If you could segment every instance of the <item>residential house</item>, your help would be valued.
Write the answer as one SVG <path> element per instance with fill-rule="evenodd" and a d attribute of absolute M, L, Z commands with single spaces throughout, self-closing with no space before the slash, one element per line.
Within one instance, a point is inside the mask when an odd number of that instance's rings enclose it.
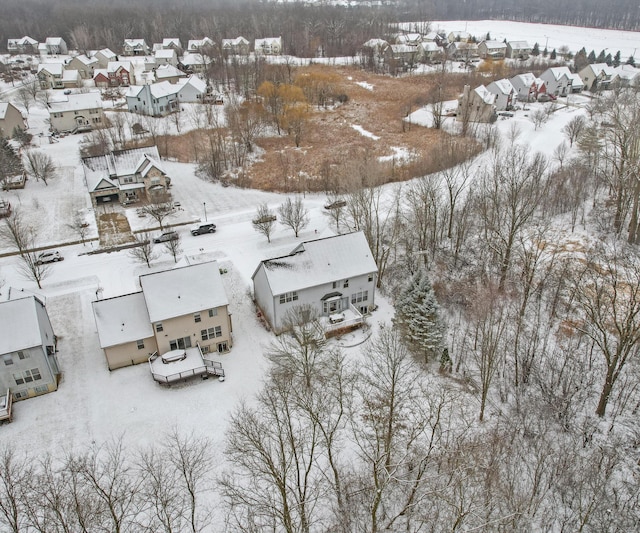
<path fill-rule="evenodd" d="M 178 84 L 179 88 L 178 93 L 178 98 L 179 102 L 194 103 L 203 103 L 207 94 L 207 84 L 201 79 L 194 75 L 193 75 L 185 80 L 181 80 Z"/>
<path fill-rule="evenodd" d="M 178 90 L 177 86 L 166 81 L 142 86 L 130 86 L 125 95 L 128 108 L 130 112 L 153 116 L 164 116 L 170 114 L 178 109 Z"/>
<path fill-rule="evenodd" d="M 60 89 L 64 87 L 62 81 L 64 70 L 64 65 L 61 63 L 40 63 L 37 68 L 37 76 L 41 89 Z"/>
<path fill-rule="evenodd" d="M 447 40 L 449 43 L 458 42 L 472 42 L 472 38 L 471 34 L 466 31 L 451 31 L 447 36 Z"/>
<path fill-rule="evenodd" d="M 232 322 L 228 307 L 229 303 L 223 286 L 218 263 L 213 261 L 140 276 L 141 292 L 98 301 L 92 303 L 101 347 L 104 351 L 108 366 L 110 370 L 147 361 L 156 352 L 160 355 L 177 350 L 187 350 L 198 345 L 202 354 L 228 352 L 232 346 Z"/>
<path fill-rule="evenodd" d="M 144 39 L 125 39 L 123 45 L 123 55 L 128 56 L 143 56 L 148 55 L 150 50 Z"/>
<path fill-rule="evenodd" d="M 423 61 L 427 62 L 431 62 L 437 60 L 441 60 L 444 56 L 443 49 L 434 42 L 432 41 L 425 41 L 419 44 L 419 55 Z"/>
<path fill-rule="evenodd" d="M 4 102 L 0 102 L 0 139 L 5 138 L 11 138 L 13 135 L 14 129 L 18 127 L 23 129 L 27 129 L 27 124 L 22 114 L 12 103 Z"/>
<path fill-rule="evenodd" d="M 506 57 L 514 59 L 520 59 L 525 60 L 529 58 L 532 52 L 532 48 L 527 41 L 508 41 L 507 44 Z"/>
<path fill-rule="evenodd" d="M 144 200 L 161 200 L 166 198 L 171 179 L 166 174 L 161 164 L 157 146 L 114 151 L 102 156 L 87 157 L 82 159 L 82 164 L 86 182 L 94 207 L 107 203 L 118 202 L 122 204 L 129 204 Z"/>
<path fill-rule="evenodd" d="M 170 49 L 175 51 L 177 55 L 181 54 L 183 49 L 181 42 L 179 38 L 164 38 L 162 44 L 162 48 L 166 50 Z"/>
<path fill-rule="evenodd" d="M 154 52 L 154 61 L 157 66 L 164 65 L 170 65 L 176 67 L 178 63 L 178 60 L 175 49 L 161 49 Z"/>
<path fill-rule="evenodd" d="M 95 69 L 93 79 L 95 86 L 101 88 L 106 88 L 110 86 L 110 81 L 107 69 Z"/>
<path fill-rule="evenodd" d="M 456 41 L 451 43 L 447 47 L 447 56 L 454 60 L 467 61 L 478 57 L 478 44 L 462 41 Z"/>
<path fill-rule="evenodd" d="M 272 38 L 267 38 L 255 39 L 254 50 L 256 55 L 278 55 L 282 54 L 283 48 L 282 37 Z"/>
<path fill-rule="evenodd" d="M 7 44 L 7 49 L 9 54 L 13 55 L 24 54 L 29 55 L 33 55 L 38 54 L 38 41 L 28 36 L 23 36 L 25 37 L 14 39 L 8 39 Z"/>
<path fill-rule="evenodd" d="M 82 79 L 93 79 L 95 69 L 99 67 L 99 61 L 95 56 L 90 58 L 83 54 L 73 57 L 65 66 L 65 70 L 77 70 Z"/>
<path fill-rule="evenodd" d="M 490 83 L 487 87 L 488 92 L 496 96 L 495 102 L 496 110 L 499 111 L 511 110 L 517 99 L 517 93 L 511 82 L 507 79 L 501 79 Z"/>
<path fill-rule="evenodd" d="M 187 77 L 187 75 L 183 72 L 174 66 L 167 64 L 161 65 L 154 69 L 155 81 L 159 82 L 166 81 L 173 84 L 177 83 L 179 80 Z"/>
<path fill-rule="evenodd" d="M 101 95 L 98 91 L 81 94 L 72 94 L 66 95 L 60 100 L 49 102 L 49 112 L 51 129 L 60 132 L 75 132 L 89 131 L 94 128 L 101 127 L 104 123 L 104 116 Z"/>
<path fill-rule="evenodd" d="M 26 296 L 19 298 L 0 302 L 0 361 L 0 391 L 10 390 L 15 400 L 20 400 L 57 390 L 61 373 L 56 354 L 57 350 L 57 341 L 45 305 L 42 300 L 34 296 Z"/>
<path fill-rule="evenodd" d="M 581 70 L 578 73 L 584 85 L 584 88 L 589 91 L 605 90 L 609 89 L 616 76 L 616 72 L 614 68 L 609 66 L 605 63 L 589 64 Z"/>
<path fill-rule="evenodd" d="M 572 92 L 572 85 L 573 77 L 571 72 L 568 67 L 565 66 L 561 67 L 551 67 L 546 70 L 540 75 L 540 79 L 545 82 L 547 93 L 556 96 L 565 96 Z"/>
<path fill-rule="evenodd" d="M 100 66 L 96 68 L 107 69 L 109 62 L 113 62 L 119 60 L 116 54 L 108 48 L 104 48 L 95 53 L 93 57 L 95 57 L 98 61 L 99 65 Z"/>
<path fill-rule="evenodd" d="M 515 90 L 518 101 L 529 102 L 533 102 L 537 100 L 538 94 L 538 87 L 537 79 L 533 73 L 523 73 L 515 76 L 510 79 L 511 84 Z"/>
<path fill-rule="evenodd" d="M 401 33 L 396 36 L 395 40 L 395 44 L 419 45 L 423 41 L 421 33 Z"/>
<path fill-rule="evenodd" d="M 377 267 L 363 231 L 302 242 L 287 255 L 262 261 L 252 275 L 255 302 L 264 318 L 276 333 L 282 332 L 286 327 L 287 318 L 298 306 L 308 306 L 319 315 L 337 324 L 347 325 L 362 324 L 363 316 L 374 309 Z"/>
<path fill-rule="evenodd" d="M 205 60 L 203 55 L 199 53 L 186 53 L 181 60 L 177 66 L 182 70 L 190 74 L 200 74 L 205 72 L 207 63 Z"/>
<path fill-rule="evenodd" d="M 493 122 L 497 119 L 495 102 L 497 97 L 486 89 L 485 85 L 481 85 L 473 90 L 471 90 L 469 85 L 465 85 L 463 94 L 458 101 L 458 107 L 456 117 L 457 121 L 478 122 L 486 123 Z"/>
<path fill-rule="evenodd" d="M 362 45 L 361 57 L 363 62 L 368 62 L 370 67 L 374 66 L 382 68 L 390 53 L 388 51 L 390 44 L 385 40 L 377 38 L 374 38 L 369 40 Z"/>
<path fill-rule="evenodd" d="M 231 39 L 222 39 L 221 42 L 222 51 L 228 55 L 249 55 L 250 51 L 250 44 L 248 40 L 241 36 Z"/>
<path fill-rule="evenodd" d="M 113 87 L 119 87 L 117 86 L 127 87 L 135 83 L 135 81 L 132 64 L 128 61 L 113 61 L 108 63 L 106 71 L 109 79 L 109 85 Z"/>
<path fill-rule="evenodd" d="M 478 53 L 481 58 L 490 59 L 501 59 L 505 58 L 506 53 L 507 49 L 507 44 L 501 41 L 487 40 L 483 40 L 478 46 Z"/>
<path fill-rule="evenodd" d="M 47 55 L 67 55 L 68 51 L 67 45 L 64 39 L 60 37 L 48 37 L 45 41 L 46 51 Z"/>
<path fill-rule="evenodd" d="M 614 69 L 616 73 L 616 79 L 618 84 L 623 87 L 638 87 L 640 84 L 640 70 L 628 64 L 622 64 Z"/>
<path fill-rule="evenodd" d="M 214 48 L 215 44 L 213 40 L 207 37 L 202 38 L 204 39 L 197 39 L 189 40 L 188 43 L 186 52 L 191 53 L 202 53 L 203 49 Z"/>
<path fill-rule="evenodd" d="M 583 91 L 585 86 L 579 74 L 577 73 L 571 73 L 571 92 L 574 93 L 579 93 Z"/>
<path fill-rule="evenodd" d="M 385 63 L 390 70 L 409 70 L 415 67 L 420 57 L 420 49 L 418 45 L 393 44 L 385 49 L 384 56 Z"/>

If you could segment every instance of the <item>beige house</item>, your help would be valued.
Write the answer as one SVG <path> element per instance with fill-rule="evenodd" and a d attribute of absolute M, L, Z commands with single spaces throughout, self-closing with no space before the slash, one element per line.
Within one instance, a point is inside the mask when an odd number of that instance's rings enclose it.
<path fill-rule="evenodd" d="M 39 63 L 37 71 L 37 77 L 39 81 L 41 89 L 59 89 L 63 88 L 63 82 L 62 82 L 64 70 L 64 65 L 61 63 Z"/>
<path fill-rule="evenodd" d="M 91 93 L 65 95 L 63 100 L 54 101 L 49 104 L 50 123 L 53 130 L 60 132 L 75 132 L 89 131 L 94 128 L 101 127 L 104 123 L 104 116 L 101 96 L 99 92 L 89 92 Z"/>
<path fill-rule="evenodd" d="M 151 355 L 187 350 L 198 347 L 201 354 L 228 352 L 232 345 L 232 324 L 228 304 L 217 262 L 213 261 L 140 276 L 141 291 L 133 294 L 92 302 L 101 347 L 104 351 L 109 370 L 148 361 Z"/>
<path fill-rule="evenodd" d="M 497 119 L 496 108 L 496 95 L 492 94 L 483 84 L 473 90 L 471 90 L 469 85 L 465 85 L 463 95 L 459 98 L 456 119 L 462 122 L 493 122 Z"/>
<path fill-rule="evenodd" d="M 255 55 L 279 55 L 282 53 L 283 49 L 282 37 L 273 37 L 271 38 L 267 38 L 255 39 L 254 49 Z"/>
<path fill-rule="evenodd" d="M 117 55 L 113 51 L 108 48 L 104 48 L 95 53 L 94 58 L 96 58 L 99 64 L 97 68 L 106 69 L 109 63 L 110 62 L 117 61 Z"/>
<path fill-rule="evenodd" d="M 86 182 L 94 207 L 107 203 L 118 202 L 125 205 L 144 200 L 161 200 L 165 198 L 171 181 L 160 164 L 160 159 L 157 146 L 117 151 L 101 156 L 87 157 L 82 159 L 82 163 Z"/>
<path fill-rule="evenodd" d="M 99 67 L 99 63 L 98 59 L 94 57 L 90 58 L 83 54 L 70 59 L 70 62 L 65 65 L 65 70 L 76 70 L 82 79 L 92 79 L 94 75 L 94 70 Z"/>
<path fill-rule="evenodd" d="M 248 55 L 250 52 L 250 42 L 245 38 L 241 36 L 231 39 L 222 39 L 221 42 L 222 51 L 228 55 Z"/>
<path fill-rule="evenodd" d="M 0 302 L 0 384 L 0 391 L 10 390 L 15 400 L 27 398 L 57 390 L 60 371 L 57 359 L 57 341 L 44 303 L 33 295 Z"/>
<path fill-rule="evenodd" d="M 501 41 L 486 40 L 481 42 L 478 46 L 478 53 L 481 58 L 500 59 L 504 59 L 507 51 L 507 44 Z"/>
<path fill-rule="evenodd" d="M 27 126 L 24 118 L 21 113 L 13 104 L 5 102 L 0 102 L 0 138 L 8 138 L 12 137 L 14 129 L 18 127 L 26 130 Z"/>

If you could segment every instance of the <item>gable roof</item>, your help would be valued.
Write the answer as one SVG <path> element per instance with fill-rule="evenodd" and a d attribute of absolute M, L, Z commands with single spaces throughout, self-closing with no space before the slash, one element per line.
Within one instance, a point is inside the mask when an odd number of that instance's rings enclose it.
<path fill-rule="evenodd" d="M 273 295 L 296 291 L 339 280 L 347 279 L 366 274 L 377 272 L 377 267 L 363 231 L 302 242 L 289 255 L 262 261 L 252 276 L 252 280 L 260 268 L 263 268 Z"/>
<path fill-rule="evenodd" d="M 22 36 L 24 37 L 13 39 L 8 39 L 8 44 L 14 44 L 18 46 L 24 46 L 29 45 L 33 46 L 38 44 L 38 41 L 28 36 Z"/>
<path fill-rule="evenodd" d="M 193 39 L 188 41 L 187 50 L 198 50 L 202 47 L 207 46 L 213 46 L 215 43 L 209 37 L 205 37 L 202 39 Z"/>
<path fill-rule="evenodd" d="M 22 298 L 0 302 L 0 354 L 4 354 L 24 349 L 42 345 L 43 341 L 40 331 L 40 326 L 39 317 L 37 311 L 37 306 L 44 308 L 43 303 L 34 296 L 27 296 Z M 53 338 L 50 343 L 53 344 Z"/>
<path fill-rule="evenodd" d="M 187 75 L 172 65 L 168 64 L 166 65 L 161 65 L 156 68 L 155 73 L 156 79 L 161 80 L 167 78 L 180 77 L 184 77 Z"/>
<path fill-rule="evenodd" d="M 584 70 L 590 70 L 596 76 L 602 73 L 608 76 L 615 76 L 616 72 L 614 68 L 609 66 L 605 63 L 598 63 L 594 64 L 587 65 Z"/>
<path fill-rule="evenodd" d="M 148 311 L 150 320 L 153 323 L 229 304 L 223 285 L 217 261 L 213 261 L 204 263 L 175 268 L 170 270 L 140 276 L 140 281 Z"/>
<path fill-rule="evenodd" d="M 552 67 L 543 72 L 540 77 L 544 79 L 545 74 L 550 73 L 553 78 L 557 81 L 561 79 L 564 76 L 571 80 L 571 72 L 568 67 L 565 66 L 561 67 Z"/>
<path fill-rule="evenodd" d="M 18 108 L 13 105 L 12 103 L 8 102 L 0 102 L 0 120 L 4 120 L 10 107 L 14 109 L 20 116 L 24 118 Z"/>
<path fill-rule="evenodd" d="M 65 95 L 64 99 L 53 101 L 49 103 L 50 113 L 57 112 L 74 111 L 78 111 L 90 109 L 102 108 L 102 100 L 99 92 L 88 92 L 90 93 L 85 93 Z M 78 75 L 77 71 L 66 71 L 71 73 L 75 72 L 73 79 L 77 79 Z"/>
<path fill-rule="evenodd" d="M 504 42 L 500 41 L 490 40 L 486 40 L 480 44 L 484 44 L 487 49 L 498 50 L 503 50 L 507 48 L 507 46 Z"/>
<path fill-rule="evenodd" d="M 527 41 L 508 41 L 508 46 L 510 46 L 512 50 L 518 50 L 527 49 L 531 48 L 531 47 Z"/>
<path fill-rule="evenodd" d="M 135 293 L 92 302 L 93 311 L 98 333 L 101 349 L 151 337 L 154 333 L 150 322 L 145 300 L 142 292 Z"/>
<path fill-rule="evenodd" d="M 81 62 L 82 63 L 87 66 L 90 66 L 98 63 L 98 59 L 94 57 L 88 57 L 84 54 L 80 54 L 82 55 L 75 56 L 71 61 L 76 60 Z"/>
<path fill-rule="evenodd" d="M 249 45 L 249 41 L 245 38 L 241 36 L 238 37 L 230 39 L 223 39 L 221 40 L 223 47 L 234 46 L 238 46 L 242 44 L 247 45 Z"/>
<path fill-rule="evenodd" d="M 173 49 L 159 49 L 154 52 L 154 58 L 170 59 L 176 57 L 176 51 Z"/>
<path fill-rule="evenodd" d="M 205 81 L 196 76 L 190 76 L 189 78 L 178 81 L 177 85 L 179 85 L 181 91 L 187 85 L 193 87 L 197 91 L 204 94 L 206 91 L 207 85 Z"/>
<path fill-rule="evenodd" d="M 506 79 L 502 79 L 491 82 L 487 88 L 491 93 L 495 87 L 497 92 L 507 95 L 514 91 L 514 88 L 510 81 Z"/>
<path fill-rule="evenodd" d="M 179 38 L 163 38 L 162 45 L 164 47 L 174 46 L 180 48 L 181 48 L 181 43 Z"/>
<path fill-rule="evenodd" d="M 63 63 L 40 63 L 37 69 L 37 73 L 44 71 L 54 76 L 62 76 L 63 70 Z"/>
<path fill-rule="evenodd" d="M 528 72 L 528 73 L 524 73 L 513 76 L 511 79 L 512 86 L 516 84 L 516 83 L 525 87 L 532 87 L 536 80 L 535 74 Z"/>
<path fill-rule="evenodd" d="M 117 56 L 113 51 L 108 48 L 104 48 L 100 50 L 95 54 L 95 55 L 99 54 L 105 58 L 108 59 L 115 59 Z"/>
<path fill-rule="evenodd" d="M 487 89 L 483 84 L 474 89 L 474 91 L 481 99 L 485 104 L 494 104 L 495 102 L 496 96 Z"/>

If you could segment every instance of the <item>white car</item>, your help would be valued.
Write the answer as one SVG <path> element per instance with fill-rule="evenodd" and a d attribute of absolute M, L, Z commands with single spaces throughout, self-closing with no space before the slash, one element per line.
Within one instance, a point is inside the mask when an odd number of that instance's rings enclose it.
<path fill-rule="evenodd" d="M 57 262 L 64 260 L 64 257 L 60 255 L 59 251 L 47 251 L 39 254 L 36 260 L 36 265 L 41 265 L 50 263 Z"/>

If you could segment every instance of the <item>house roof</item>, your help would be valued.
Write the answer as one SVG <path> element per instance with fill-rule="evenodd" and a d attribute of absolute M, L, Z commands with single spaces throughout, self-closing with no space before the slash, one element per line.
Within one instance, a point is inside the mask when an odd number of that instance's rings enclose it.
<path fill-rule="evenodd" d="M 259 48 L 265 46 L 281 45 L 281 37 L 266 37 L 268 38 L 263 38 L 255 39 L 255 48 Z"/>
<path fill-rule="evenodd" d="M 301 243 L 287 256 L 263 260 L 251 278 L 256 276 L 258 269 L 263 268 L 273 295 L 277 295 L 307 288 L 339 280 L 347 279 L 377 271 L 377 267 L 363 232 L 356 232 Z"/>
<path fill-rule="evenodd" d="M 441 49 L 435 42 L 431 41 L 425 41 L 419 44 L 419 46 L 426 52 L 437 51 Z"/>
<path fill-rule="evenodd" d="M 131 294 L 92 302 L 94 316 L 96 323 L 101 348 L 106 348 L 151 337 L 154 333 L 150 322 L 145 300 L 142 291 Z"/>
<path fill-rule="evenodd" d="M 0 120 L 4 120 L 8 111 L 10 107 L 12 108 L 16 111 L 22 116 L 21 112 L 12 104 L 8 102 L 0 102 Z"/>
<path fill-rule="evenodd" d="M 248 45 L 249 41 L 245 38 L 241 36 L 238 37 L 229 39 L 222 39 L 221 42 L 223 46 L 237 46 L 243 44 Z"/>
<path fill-rule="evenodd" d="M 596 76 L 603 73 L 607 76 L 615 76 L 616 72 L 614 68 L 609 66 L 605 63 L 598 63 L 594 64 L 589 64 L 584 70 L 590 69 L 592 73 Z"/>
<path fill-rule="evenodd" d="M 94 57 L 90 58 L 83 54 L 76 56 L 74 59 L 79 61 L 85 65 L 90 66 L 98 63 L 98 60 Z"/>
<path fill-rule="evenodd" d="M 363 47 L 372 48 L 383 48 L 389 45 L 388 41 L 378 38 L 372 38 L 367 41 L 362 45 Z"/>
<path fill-rule="evenodd" d="M 198 53 L 188 53 L 183 56 L 181 61 L 182 65 L 187 66 L 200 65 L 204 65 L 205 63 L 204 59 L 202 55 Z"/>
<path fill-rule="evenodd" d="M 172 84 L 167 81 L 160 82 L 141 86 L 130 86 L 127 90 L 126 97 L 138 97 L 141 91 L 147 90 L 151 93 L 152 97 L 157 99 L 177 94 L 179 88 L 176 84 Z"/>
<path fill-rule="evenodd" d="M 508 79 L 502 79 L 491 82 L 487 88 L 490 92 L 494 92 L 492 88 L 495 88 L 497 92 L 507 95 L 514 91 L 514 87 Z"/>
<path fill-rule="evenodd" d="M 495 95 L 488 90 L 483 84 L 474 89 L 475 93 L 481 98 L 484 103 L 489 104 L 494 104 L 495 100 Z"/>
<path fill-rule="evenodd" d="M 491 40 L 487 40 L 480 44 L 484 44 L 487 49 L 498 50 L 503 50 L 507 48 L 507 46 L 504 42 L 500 41 Z"/>
<path fill-rule="evenodd" d="M 102 76 L 106 79 L 108 80 L 108 70 L 106 69 L 95 69 L 93 79 L 95 80 L 98 76 Z"/>
<path fill-rule="evenodd" d="M 22 298 L 0 302 L 0 354 L 4 354 L 24 349 L 42 345 L 43 341 L 40 331 L 39 319 L 37 312 L 37 306 L 44 306 L 41 301 L 34 296 L 26 296 Z M 53 338 L 51 342 L 53 345 Z"/>
<path fill-rule="evenodd" d="M 65 95 L 63 99 L 56 101 L 49 102 L 50 113 L 58 112 L 87 110 L 88 109 L 103 108 L 100 92 L 88 92 L 90 93 Z M 75 73 L 74 81 L 78 76 L 77 71 L 66 71 L 70 73 L 76 72 Z"/>
<path fill-rule="evenodd" d="M 208 262 L 140 276 L 140 281 L 146 302 L 150 320 L 153 323 L 217 307 L 228 305 L 228 300 L 223 285 L 217 261 Z"/>
<path fill-rule="evenodd" d="M 508 41 L 508 45 L 513 49 L 511 50 L 518 50 L 527 49 L 531 48 L 531 47 L 527 41 Z"/>
<path fill-rule="evenodd" d="M 55 46 L 59 46 L 63 43 L 63 39 L 60 37 L 47 37 L 45 41 L 47 45 Z"/>
<path fill-rule="evenodd" d="M 80 77 L 78 70 L 74 69 L 68 69 L 63 72 L 62 76 L 62 80 L 71 82 L 72 81 L 77 81 Z"/>
<path fill-rule="evenodd" d="M 162 47 L 175 46 L 181 49 L 181 43 L 179 38 L 164 38 L 162 42 Z"/>
<path fill-rule="evenodd" d="M 206 37 L 202 38 L 204 39 L 193 39 L 188 41 L 188 44 L 187 49 L 190 50 L 197 50 L 206 45 L 213 45 L 214 43 L 210 38 Z"/>
<path fill-rule="evenodd" d="M 180 90 L 188 85 L 192 87 L 197 91 L 203 94 L 206 92 L 207 86 L 206 82 L 205 82 L 196 76 L 190 76 L 189 78 L 181 80 L 178 83 Z"/>
<path fill-rule="evenodd" d="M 89 191 L 94 191 L 99 185 L 101 181 L 107 179 L 114 187 L 118 187 L 117 183 L 109 179 L 109 177 L 114 178 L 125 176 L 133 175 L 138 171 L 146 156 L 151 160 L 158 169 L 164 172 L 161 166 L 156 162 L 160 160 L 157 146 L 150 146 L 152 147 L 136 148 L 112 152 L 106 155 L 82 158 L 82 163 L 86 178 Z"/>
<path fill-rule="evenodd" d="M 40 73 L 42 71 L 48 72 L 50 74 L 56 76 L 61 76 L 63 72 L 63 67 L 64 67 L 62 63 L 42 63 L 38 65 L 37 73 Z"/>
<path fill-rule="evenodd" d="M 530 73 L 525 73 L 519 74 L 511 78 L 512 85 L 518 84 L 527 87 L 531 87 L 535 83 L 536 79 L 535 74 L 528 72 Z"/>
<path fill-rule="evenodd" d="M 8 44 L 12 44 L 24 46 L 29 45 L 34 46 L 32 45 L 38 44 L 38 41 L 28 36 L 23 36 L 23 37 L 15 39 L 8 39 Z"/>
<path fill-rule="evenodd" d="M 155 71 L 155 75 L 158 80 L 162 80 L 166 78 L 180 77 L 184 77 L 187 75 L 172 65 L 159 65 Z"/>
<path fill-rule="evenodd" d="M 159 49 L 154 52 L 154 58 L 169 59 L 174 58 L 176 57 L 176 53 L 174 49 Z"/>
<path fill-rule="evenodd" d="M 541 79 L 546 73 L 550 73 L 556 81 L 560 80 L 564 76 L 571 80 L 571 72 L 568 67 L 564 66 L 562 67 L 551 67 L 541 74 Z"/>
<path fill-rule="evenodd" d="M 125 39 L 124 42 L 125 45 L 128 45 L 133 48 L 142 48 L 146 47 L 146 43 L 144 39 Z"/>
<path fill-rule="evenodd" d="M 109 61 L 107 65 L 107 71 L 115 73 L 120 68 L 125 69 L 129 74 L 132 70 L 131 62 L 127 61 Z"/>
<path fill-rule="evenodd" d="M 618 77 L 624 80 L 630 81 L 635 79 L 640 73 L 640 69 L 638 69 L 628 64 L 622 64 L 614 69 Z"/>
<path fill-rule="evenodd" d="M 100 54 L 107 59 L 115 59 L 117 56 L 113 51 L 108 48 L 104 48 L 96 52 L 96 56 L 99 53 Z"/>
<path fill-rule="evenodd" d="M 584 87 L 584 84 L 579 74 L 577 73 L 571 73 L 569 77 L 572 81 L 572 87 L 575 88 L 580 87 Z"/>

